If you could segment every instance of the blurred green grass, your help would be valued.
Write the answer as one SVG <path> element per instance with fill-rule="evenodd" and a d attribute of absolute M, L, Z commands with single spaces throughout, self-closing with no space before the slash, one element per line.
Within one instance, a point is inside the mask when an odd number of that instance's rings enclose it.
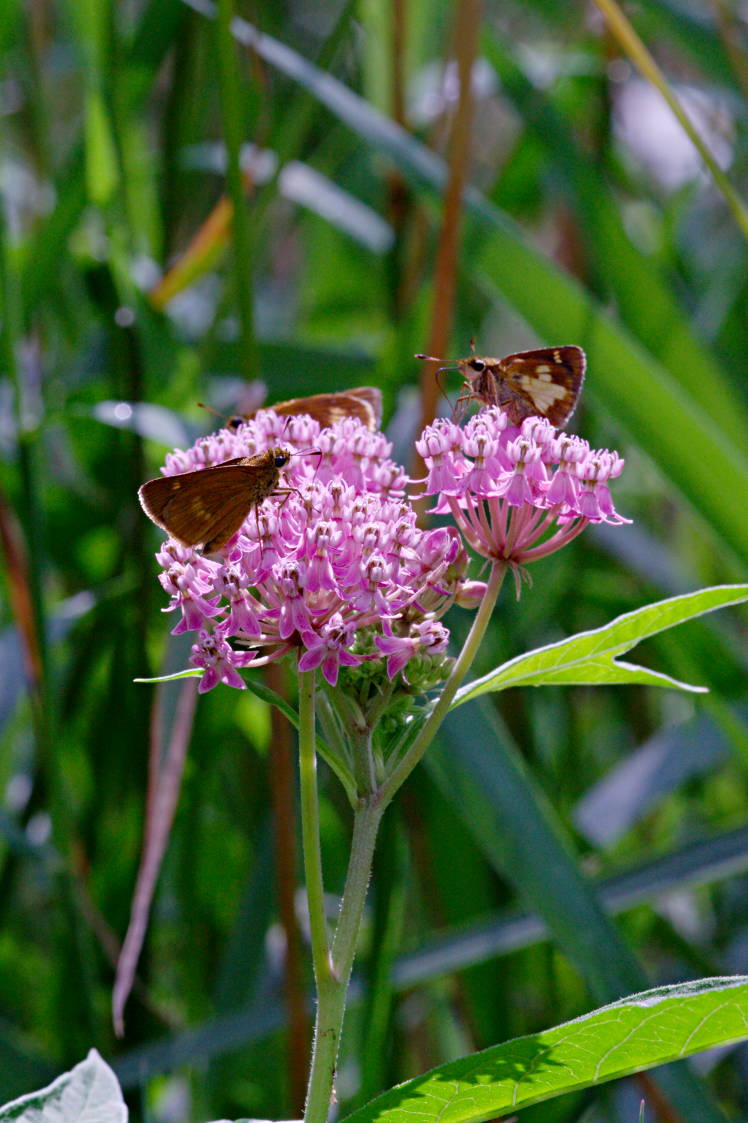
<path fill-rule="evenodd" d="M 250 13 L 268 39 L 232 50 L 212 19 L 178 0 L 49 6 L 15 0 L 0 15 L 2 63 L 0 298 L 0 509 L 5 567 L 0 575 L 0 779 L 0 1102 L 24 1092 L 79 1060 L 93 1044 L 119 1065 L 135 1119 L 162 1119 L 167 1093 L 184 1094 L 189 1118 L 286 1117 L 298 1110 L 288 1058 L 269 820 L 272 758 L 267 714 L 257 699 L 217 690 L 198 705 L 181 797 L 123 1043 L 114 1041 L 108 1017 L 113 955 L 126 930 L 143 826 L 154 691 L 131 680 L 184 665 L 185 655 L 170 639 L 153 557 L 160 536 L 141 515 L 135 490 L 159 468 L 176 423 L 188 439 L 211 426 L 197 400 L 230 411 L 251 368 L 274 400 L 365 383 L 381 386 L 396 451 L 407 463 L 418 414 L 414 359 L 428 337 L 453 99 L 442 75 L 461 5 L 352 5 L 256 4 Z M 668 594 L 745 578 L 748 560 L 747 253 L 722 200 L 658 116 L 657 94 L 644 88 L 608 33 L 580 7 L 538 0 L 485 8 L 476 78 L 470 190 L 464 202 L 451 349 L 501 354 L 544 342 L 583 344 L 591 365 L 575 429 L 628 459 L 615 499 L 635 527 L 584 536 L 563 554 L 537 565 L 521 603 L 505 599 L 475 672 Z M 430 765 L 413 776 L 393 811 L 374 880 L 359 975 L 376 986 L 351 1012 L 338 1093 L 343 1107 L 456 1054 L 557 1023 L 592 1006 L 597 978 L 569 919 L 582 897 L 556 904 L 536 871 L 518 894 L 509 856 L 529 838 L 551 838 L 536 860 L 554 887 L 636 878 L 637 897 L 624 899 L 616 938 L 650 984 L 745 969 L 746 728 L 745 615 L 738 609 L 647 642 L 640 657 L 658 670 L 711 687 L 707 702 L 644 689 L 513 691 L 489 703 L 479 722 L 450 726 Z M 746 188 L 746 102 L 731 47 L 744 51 L 746 28 L 737 10 L 723 24 L 656 0 L 642 0 L 635 20 L 709 142 L 722 145 L 731 182 Z M 246 188 L 244 253 L 205 229 L 227 186 L 200 154 L 229 137 L 277 156 L 276 172 Z M 480 816 L 467 793 L 483 770 L 501 777 L 507 744 L 520 746 L 527 801 L 513 819 L 487 784 Z M 344 794 L 327 778 L 322 809 L 327 888 L 339 892 L 348 844 Z M 748 1112 L 744 1055 L 737 1049 L 706 1080 L 728 1114 Z M 610 1093 L 556 1108 L 557 1119 L 624 1119 L 627 1101 Z M 203 235 L 192 282 L 164 305 L 152 293 L 160 281 Z M 104 401 L 163 406 L 145 428 L 101 422 Z M 618 834 L 589 827 L 604 783 L 628 810 Z M 551 938 L 530 929 L 505 945 L 519 905 L 559 924 Z M 682 1119 L 712 1118 L 708 1087 L 678 1103 Z M 477 951 L 464 932 L 484 924 L 496 947 Z M 167 733 L 175 694 L 175 684 L 161 688 Z M 450 623 L 457 637 L 467 625 L 458 609 Z"/>

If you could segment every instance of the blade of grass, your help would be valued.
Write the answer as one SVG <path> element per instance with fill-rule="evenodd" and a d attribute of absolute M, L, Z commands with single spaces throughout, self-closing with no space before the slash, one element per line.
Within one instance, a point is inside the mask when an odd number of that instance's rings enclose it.
<path fill-rule="evenodd" d="M 283 989 L 287 1028 L 286 1060 L 289 1106 L 294 1117 L 303 1114 L 308 1060 L 309 1029 L 303 980 L 304 962 L 300 928 L 296 913 L 295 895 L 298 881 L 296 854 L 296 835 L 297 821 L 295 781 L 296 748 L 292 743 L 291 726 L 274 705 L 271 709 L 271 733 L 269 773 L 273 812 L 275 867 L 275 881 L 280 923 L 284 938 Z M 264 668 L 262 674 L 269 687 L 280 696 L 287 696 L 289 688 L 288 677 L 284 667 L 271 663 Z"/>
<path fill-rule="evenodd" d="M 603 848 L 612 846 L 638 822 L 689 779 L 722 766 L 729 754 L 729 743 L 715 723 L 705 718 L 665 725 L 619 760 L 586 790 L 574 809 L 573 820 L 578 830 L 594 846 Z"/>
<path fill-rule="evenodd" d="M 699 153 L 716 186 L 723 196 L 743 236 L 748 240 L 748 211 L 732 184 L 719 166 L 695 127 L 651 54 L 620 7 L 615 0 L 594 0 L 622 48 L 643 76 L 659 91 L 683 129 Z"/>
<path fill-rule="evenodd" d="M 112 996 L 113 1024 L 118 1037 L 124 1034 L 124 1008 L 134 980 L 137 964 L 146 934 L 149 914 L 162 861 L 167 846 L 176 809 L 197 700 L 197 684 L 188 681 L 179 686 L 175 706 L 168 687 L 162 684 L 159 690 L 160 697 L 152 711 L 152 720 L 146 821 L 141 860 L 132 901 L 130 921 L 118 961 Z M 168 728 L 163 727 L 168 716 Z"/>
<path fill-rule="evenodd" d="M 473 109 L 472 98 L 472 77 L 483 7 L 481 0 L 463 0 L 456 8 L 454 44 L 459 88 L 458 104 L 451 123 L 447 162 L 447 173 L 432 290 L 432 306 L 427 351 L 431 355 L 446 355 L 451 331 L 458 274 L 460 222 L 462 212 L 464 187 L 468 177 L 472 144 L 471 130 Z M 434 421 L 440 392 L 438 381 L 433 375 L 433 364 L 423 363 L 420 384 L 421 406 L 421 429 Z M 423 461 L 414 449 L 411 475 L 417 477 L 423 474 Z"/>
<path fill-rule="evenodd" d="M 480 204 L 486 219 L 478 224 L 484 234 L 484 254 L 474 263 L 473 274 L 482 277 L 487 292 L 501 293 L 548 342 L 562 336 L 586 347 L 589 372 L 585 391 L 601 402 L 609 416 L 622 426 L 705 521 L 719 541 L 741 559 L 748 559 L 748 523 L 737 518 L 733 496 L 748 492 L 748 460 L 744 445 L 732 440 L 712 419 L 706 416 L 698 399 L 687 392 L 641 344 L 568 278 L 510 232 L 498 214 L 491 216 L 487 204 Z M 730 487 L 714 487 L 714 480 L 730 480 Z"/>
<path fill-rule="evenodd" d="M 701 74 L 705 74 L 716 85 L 724 85 L 731 77 L 722 45 L 703 5 L 688 10 L 667 0 L 649 0 L 645 8 L 640 8 L 638 25 L 646 41 L 660 39 L 673 45 L 674 49 L 681 52 L 695 64 Z"/>
<path fill-rule="evenodd" d="M 253 260 L 254 237 L 250 221 L 240 161 L 241 148 L 244 138 L 244 115 L 242 111 L 241 90 L 234 41 L 231 32 L 234 9 L 233 0 L 218 0 L 218 18 L 216 27 L 218 75 L 221 98 L 222 125 L 227 157 L 226 179 L 231 207 L 233 240 L 232 251 L 235 284 L 240 323 L 240 341 L 241 371 L 246 381 L 251 381 L 257 375 L 257 357 L 254 333 Z"/>
<path fill-rule="evenodd" d="M 105 207 L 112 198 L 118 183 L 119 173 L 113 127 L 107 95 L 108 64 L 112 54 L 111 4 L 105 3 L 81 3 L 71 6 L 70 12 L 83 65 L 81 70 L 85 85 L 83 115 L 86 193 L 89 201 L 98 207 Z"/>
<path fill-rule="evenodd" d="M 748 869 L 748 828 L 743 828 L 694 843 L 595 883 L 595 888 L 601 902 L 614 916 L 643 903 L 653 907 L 669 893 L 684 892 L 730 878 L 740 878 Z M 394 965 L 394 978 L 398 991 L 405 991 L 414 986 L 537 944 L 550 938 L 547 925 L 537 913 L 504 911 L 494 918 L 445 931 L 430 940 L 416 951 L 401 956 Z"/>
<path fill-rule="evenodd" d="M 231 233 L 235 201 L 232 197 L 222 196 L 179 258 L 149 293 L 155 307 L 163 309 L 172 298 L 213 266 L 224 250 Z M 275 153 L 276 166 L 266 182 L 261 186 L 244 175 L 242 196 L 251 187 L 254 192 L 252 211 L 254 229 L 261 229 L 267 209 L 275 196 L 276 185 L 291 155 L 301 150 L 313 126 L 317 104 L 302 85 L 283 116 L 277 134 Z M 336 22 L 319 55 L 317 66 L 323 71 L 329 66 L 342 41 L 351 20 L 356 0 L 346 0 Z"/>
<path fill-rule="evenodd" d="M 367 248 L 378 254 L 387 249 L 392 240 L 392 231 L 374 210 L 301 161 L 288 161 L 278 177 L 276 154 L 264 149 L 261 154 L 276 160 L 276 170 L 262 182 L 277 181 L 280 195 L 317 214 Z M 232 200 L 223 195 L 199 228 L 180 257 L 149 292 L 149 297 L 155 308 L 163 309 L 173 297 L 212 269 L 220 259 L 231 238 L 233 211 Z M 258 191 L 260 175 L 244 173 L 245 189 Z M 252 212 L 257 215 L 258 205 L 256 196 Z M 215 161 L 211 161 L 210 171 L 215 171 Z M 240 344 L 235 344 L 235 351 L 240 352 Z"/>
<path fill-rule="evenodd" d="M 736 16 L 724 0 L 710 0 L 710 5 L 713 11 L 723 49 L 728 60 L 737 85 L 741 92 L 744 101 L 748 100 L 748 67 L 741 38 L 741 30 Z"/>
<path fill-rule="evenodd" d="M 19 253 L 19 269 L 22 316 L 26 319 L 43 304 L 47 292 L 59 283 L 59 262 L 66 258 L 68 240 L 85 207 L 86 197 L 84 147 L 79 139 L 57 176 L 54 186 L 57 201 L 55 207 L 24 244 Z M 128 72 L 131 113 L 147 98 L 164 57 L 170 48 L 179 25 L 185 14 L 182 0 L 150 0 L 134 36 L 124 64 Z"/>

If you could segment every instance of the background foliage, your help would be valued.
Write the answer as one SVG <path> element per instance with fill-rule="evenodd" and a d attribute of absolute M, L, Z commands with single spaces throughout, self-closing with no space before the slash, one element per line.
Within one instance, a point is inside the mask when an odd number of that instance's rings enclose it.
<path fill-rule="evenodd" d="M 2 66 L 2 370 L 0 374 L 0 527 L 4 560 L 0 655 L 0 915 L 0 1103 L 40 1085 L 96 1047 L 113 1061 L 137 1120 L 297 1115 L 308 1049 L 308 973 L 293 805 L 293 758 L 287 732 L 256 696 L 217 689 L 194 707 L 194 683 L 137 687 L 133 678 L 183 667 L 188 647 L 169 631 L 152 556 L 160 537 L 138 510 L 135 489 L 161 465 L 165 451 L 211 427 L 197 400 L 228 411 L 282 398 L 369 383 L 382 387 L 395 452 L 407 462 L 418 421 L 435 396 L 431 370 L 420 388 L 413 352 L 439 345 L 461 355 L 471 337 L 493 355 L 544 343 L 580 343 L 589 353 L 588 383 L 573 428 L 628 459 L 615 499 L 634 527 L 592 531 L 537 567 L 519 605 L 506 595 L 477 671 L 657 598 L 746 576 L 748 557 L 748 403 L 745 390 L 748 259 L 738 225 L 656 91 L 637 74 L 595 6 L 581 3 L 382 2 L 236 5 L 267 37 L 228 34 L 232 5 L 160 0 L 9 1 L 0 10 Z M 648 640 L 636 660 L 711 689 L 706 699 L 643 688 L 512 690 L 461 708 L 386 817 L 337 1090 L 344 1109 L 445 1059 L 549 1026 L 640 986 L 748 970 L 745 615 L 736 609 Z M 672 0 L 642 0 L 629 14 L 739 194 L 747 179 L 745 16 L 727 0 L 695 6 Z M 644 1096 L 647 1119 L 738 1117 L 748 1112 L 748 1053 L 738 1048 L 700 1059 L 699 1085 L 677 1069 L 521 1113 L 524 1120 L 632 1120 Z M 189 744 L 186 772 L 123 1041 L 113 1039 L 109 1008 L 114 962 L 127 926 L 145 818 L 148 759 L 172 738 Z M 343 794 L 329 781 L 323 793 L 324 861 L 329 893 L 340 892 L 350 823 Z M 469 73 L 474 48 L 472 122 L 457 97 L 457 72 Z M 460 637 L 468 618 L 457 609 L 449 623 Z M 471 184 L 459 214 L 461 175 Z"/>

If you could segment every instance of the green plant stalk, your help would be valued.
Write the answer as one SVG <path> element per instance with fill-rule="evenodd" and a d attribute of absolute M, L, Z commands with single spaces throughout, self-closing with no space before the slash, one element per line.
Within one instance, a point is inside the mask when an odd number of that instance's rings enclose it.
<path fill-rule="evenodd" d="M 473 660 L 487 628 L 507 570 L 506 561 L 494 561 L 484 596 L 465 643 L 441 695 L 420 732 L 399 764 L 380 788 L 360 800 L 355 808 L 351 851 L 341 906 L 332 946 L 329 971 L 321 971 L 317 980 L 317 1008 L 313 1050 L 304 1119 L 305 1123 L 326 1123 L 332 1094 L 345 1008 L 346 997 L 369 880 L 378 827 L 384 810 L 398 789 L 425 753 L 447 712 Z M 300 725 L 300 750 L 304 758 L 314 757 L 314 730 L 307 715 Z M 319 843 L 304 839 L 305 866 L 308 850 L 314 862 L 319 854 Z M 321 881 L 321 871 L 306 868 L 308 881 Z M 302 697 L 299 702 L 311 711 L 311 704 Z M 307 776 L 307 783 L 313 783 L 313 765 Z M 312 899 L 310 894 L 310 922 L 312 922 Z M 316 794 L 307 797 L 316 804 Z M 302 817 L 305 799 L 302 791 Z"/>
<path fill-rule="evenodd" d="M 332 1095 L 348 987 L 371 869 L 377 833 L 384 807 L 375 793 L 360 802 L 354 813 L 354 822 L 348 871 L 332 948 L 331 970 L 318 986 L 314 1042 L 304 1119 L 305 1123 L 326 1123 Z"/>
<path fill-rule="evenodd" d="M 241 147 L 243 136 L 243 117 L 241 101 L 241 90 L 235 47 L 231 27 L 233 19 L 233 0 L 218 0 L 217 40 L 218 50 L 218 74 L 221 96 L 222 122 L 226 154 L 226 185 L 233 207 L 232 221 L 234 274 L 240 323 L 239 351 L 243 376 L 248 382 L 256 376 L 257 358 L 254 324 L 252 270 L 252 236 L 240 160 Z"/>
<path fill-rule="evenodd" d="M 339 712 L 347 731 L 347 737 L 351 752 L 356 793 L 354 811 L 360 800 L 374 793 L 376 788 L 375 770 L 372 752 L 371 735 L 373 724 L 364 714 L 358 702 L 341 694 L 337 702 Z"/>
<path fill-rule="evenodd" d="M 351 807 L 355 808 L 357 797 L 350 754 L 342 733 L 337 715 L 332 706 L 329 698 L 323 690 L 316 695 L 318 721 L 322 729 L 328 752 L 324 754 L 320 751 L 329 767 L 334 771 L 343 786 Z"/>
<path fill-rule="evenodd" d="M 330 976 L 331 967 L 329 946 L 324 907 L 324 895 L 320 843 L 319 814 L 316 760 L 315 707 L 316 671 L 298 672 L 299 686 L 299 755 L 302 844 L 314 974 L 318 993 L 322 990 Z"/>
<path fill-rule="evenodd" d="M 504 560 L 495 560 L 492 566 L 484 595 L 464 645 L 441 694 L 424 725 L 400 762 L 379 790 L 381 802 L 386 806 L 422 758 L 450 708 L 456 694 L 476 655 L 499 595 L 508 566 Z"/>
<path fill-rule="evenodd" d="M 646 79 L 658 89 L 683 129 L 696 148 L 719 190 L 723 195 L 744 237 L 748 240 L 748 212 L 732 184 L 717 163 L 688 116 L 653 57 L 620 7 L 615 0 L 594 0 L 607 21 L 613 33 L 628 56 Z"/>

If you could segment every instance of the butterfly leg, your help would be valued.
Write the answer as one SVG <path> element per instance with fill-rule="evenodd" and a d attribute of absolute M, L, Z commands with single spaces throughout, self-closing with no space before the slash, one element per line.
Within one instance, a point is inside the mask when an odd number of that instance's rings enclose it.
<path fill-rule="evenodd" d="M 465 383 L 463 387 L 464 392 L 457 399 L 453 408 L 453 419 L 457 424 L 462 420 L 467 410 L 469 403 L 475 398 L 470 383 Z"/>

